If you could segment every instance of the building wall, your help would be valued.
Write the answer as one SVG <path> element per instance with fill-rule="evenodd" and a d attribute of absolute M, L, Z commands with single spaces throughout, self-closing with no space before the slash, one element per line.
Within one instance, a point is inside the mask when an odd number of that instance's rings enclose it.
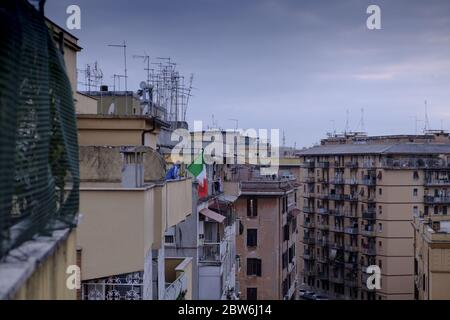
<path fill-rule="evenodd" d="M 69 276 L 66 272 L 68 266 L 72 265 L 76 265 L 76 229 L 69 233 L 68 237 L 59 243 L 53 253 L 44 260 L 40 262 L 32 274 L 15 294 L 14 299 L 19 300 L 76 300 L 77 290 L 72 290 L 68 288 L 66 282 Z"/>
<path fill-rule="evenodd" d="M 244 228 L 244 232 L 237 237 L 237 250 L 241 263 L 241 268 L 239 274 L 239 281 L 241 293 L 241 299 L 247 299 L 245 290 L 249 287 L 253 287 L 257 288 L 258 299 L 282 299 L 281 288 L 281 235 L 281 216 L 279 200 L 277 197 L 258 197 L 258 217 L 247 217 L 247 198 L 242 196 L 236 201 L 236 209 L 241 222 Z M 262 259 L 261 277 L 253 276 L 247 276 L 247 258 L 257 258 Z M 258 243 L 256 248 L 247 248 L 247 228 L 254 228 L 258 230 Z"/>

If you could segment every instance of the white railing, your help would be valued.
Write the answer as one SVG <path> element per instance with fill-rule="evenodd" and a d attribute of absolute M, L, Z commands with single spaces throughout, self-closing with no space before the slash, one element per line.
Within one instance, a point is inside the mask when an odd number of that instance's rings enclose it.
<path fill-rule="evenodd" d="M 164 295 L 164 300 L 176 300 L 180 298 L 178 297 L 182 297 L 183 293 L 187 291 L 187 277 L 185 273 L 183 272 L 174 282 L 166 284 L 166 287 Z"/>

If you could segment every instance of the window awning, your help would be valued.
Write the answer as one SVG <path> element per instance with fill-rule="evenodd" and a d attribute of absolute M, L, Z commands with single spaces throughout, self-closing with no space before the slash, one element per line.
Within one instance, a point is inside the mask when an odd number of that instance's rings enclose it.
<path fill-rule="evenodd" d="M 289 211 L 289 215 L 293 217 L 296 217 L 301 211 L 301 210 L 297 208 L 293 208 L 293 209 Z"/>
<path fill-rule="evenodd" d="M 215 221 L 219 223 L 222 223 L 225 219 L 226 217 L 218 213 L 207 208 L 203 208 L 205 209 L 200 210 L 200 213 L 206 217 Z"/>

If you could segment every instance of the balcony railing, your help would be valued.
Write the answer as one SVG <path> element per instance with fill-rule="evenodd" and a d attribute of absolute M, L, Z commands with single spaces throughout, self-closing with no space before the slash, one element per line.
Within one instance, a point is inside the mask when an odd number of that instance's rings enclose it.
<path fill-rule="evenodd" d="M 304 180 L 305 183 L 315 183 L 315 177 L 305 177 Z"/>
<path fill-rule="evenodd" d="M 375 246 L 362 246 L 361 251 L 361 253 L 366 255 L 375 256 L 376 254 L 376 250 Z"/>
<path fill-rule="evenodd" d="M 330 211 L 330 215 L 334 215 L 336 217 L 340 217 L 344 216 L 344 211 L 341 209 L 333 209 L 331 210 Z"/>
<path fill-rule="evenodd" d="M 323 264 L 327 264 L 329 261 L 329 257 L 327 256 L 318 255 L 317 259 L 316 257 L 317 262 Z"/>
<path fill-rule="evenodd" d="M 303 257 L 304 260 L 314 260 L 315 258 L 314 259 L 314 254 L 311 252 L 304 252 Z"/>
<path fill-rule="evenodd" d="M 375 209 L 367 209 L 369 210 L 365 210 L 362 214 L 362 218 L 368 220 L 375 220 L 376 218 L 376 213 Z"/>
<path fill-rule="evenodd" d="M 315 211 L 313 207 L 304 206 L 302 209 L 303 212 L 309 214 L 314 213 Z"/>
<path fill-rule="evenodd" d="M 417 169 L 422 168 L 426 169 L 431 168 L 445 168 L 450 166 L 445 160 L 433 158 L 404 158 L 402 159 L 383 159 L 381 162 L 381 167 L 388 169 Z"/>
<path fill-rule="evenodd" d="M 346 234 L 350 234 L 354 235 L 358 234 L 358 228 L 354 227 L 346 227 L 344 230 L 344 231 Z"/>
<path fill-rule="evenodd" d="M 432 179 L 428 179 L 425 181 L 425 185 L 428 186 L 450 186 L 450 180 L 446 180 Z"/>
<path fill-rule="evenodd" d="M 376 184 L 376 178 L 365 178 L 361 180 L 361 184 L 368 186 L 375 186 Z"/>
<path fill-rule="evenodd" d="M 200 252 L 199 261 L 205 263 L 221 263 L 224 255 L 226 242 L 224 241 L 223 241 L 219 243 L 209 243 L 205 242 L 201 247 Z"/>
<path fill-rule="evenodd" d="M 424 196 L 424 202 L 428 204 L 450 204 L 450 196 Z"/>
<path fill-rule="evenodd" d="M 345 180 L 345 184 L 350 185 L 358 185 L 359 183 L 359 181 L 355 178 L 351 178 L 353 179 L 347 179 Z"/>
<path fill-rule="evenodd" d="M 330 200 L 339 201 L 343 201 L 344 199 L 344 194 L 330 194 L 329 197 Z"/>
<path fill-rule="evenodd" d="M 359 250 L 358 246 L 354 245 L 345 245 L 344 250 L 348 252 L 353 252 L 351 253 L 359 252 Z"/>
<path fill-rule="evenodd" d="M 166 287 L 164 295 L 164 300 L 176 300 L 180 297 L 186 292 L 187 288 L 187 277 L 185 273 L 183 272 L 174 282 L 166 284 Z"/>
<path fill-rule="evenodd" d="M 328 239 L 320 238 L 316 240 L 317 245 L 322 246 L 328 246 L 329 244 L 329 243 Z"/>
<path fill-rule="evenodd" d="M 344 232 L 344 228 L 343 226 L 331 225 L 329 229 L 331 231 L 337 233 L 342 233 Z"/>
<path fill-rule="evenodd" d="M 305 244 L 309 244 L 311 245 L 315 244 L 315 239 L 311 237 L 303 237 L 303 241 Z"/>
<path fill-rule="evenodd" d="M 360 231 L 361 236 L 362 235 L 368 237 L 376 237 L 376 232 L 375 228 L 371 229 L 367 229 L 365 228 Z"/>
<path fill-rule="evenodd" d="M 318 208 L 316 211 L 317 213 L 323 215 L 327 215 L 329 214 L 329 210 L 326 208 Z"/>
<path fill-rule="evenodd" d="M 357 169 L 359 164 L 358 163 L 357 161 L 350 161 L 348 162 L 344 165 L 348 168 L 353 169 Z"/>
<path fill-rule="evenodd" d="M 308 191 L 304 193 L 304 197 L 307 198 L 314 198 L 315 196 L 314 192 L 310 192 Z"/>
<path fill-rule="evenodd" d="M 346 201 L 359 201 L 359 198 L 357 194 L 349 194 L 351 195 L 346 195 L 345 198 Z"/>
<path fill-rule="evenodd" d="M 333 184 L 337 185 L 341 185 L 345 184 L 345 182 L 344 178 L 340 177 L 336 177 L 332 179 L 331 182 Z"/>
<path fill-rule="evenodd" d="M 315 166 L 315 162 L 313 161 L 306 161 L 300 165 L 303 168 L 314 168 Z"/>
<path fill-rule="evenodd" d="M 320 168 L 329 168 L 330 164 L 329 161 L 321 161 L 317 163 L 317 167 Z"/>
<path fill-rule="evenodd" d="M 311 228 L 309 229 L 315 228 L 315 223 L 312 221 L 306 221 L 305 219 L 303 226 L 306 228 Z"/>
<path fill-rule="evenodd" d="M 326 272 L 320 272 L 317 274 L 317 278 L 320 280 L 329 280 L 329 274 Z"/>
<path fill-rule="evenodd" d="M 315 227 L 320 230 L 327 231 L 329 230 L 329 225 L 327 224 L 319 224 Z"/>
<path fill-rule="evenodd" d="M 315 197 L 319 199 L 325 200 L 329 199 L 329 193 L 320 193 Z"/>

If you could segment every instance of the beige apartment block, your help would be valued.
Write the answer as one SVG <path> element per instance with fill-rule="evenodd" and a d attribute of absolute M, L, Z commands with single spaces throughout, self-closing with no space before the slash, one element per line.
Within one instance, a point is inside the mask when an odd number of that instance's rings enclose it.
<path fill-rule="evenodd" d="M 192 180 L 185 178 L 165 181 L 166 162 L 156 150 L 156 140 L 161 124 L 149 117 L 138 116 L 78 115 L 78 126 L 80 150 L 80 211 L 82 215 L 78 230 L 78 253 L 81 266 L 82 286 L 81 298 L 86 299 L 151 299 L 172 300 L 192 297 L 192 258 L 167 257 L 164 252 L 164 235 L 167 229 L 185 220 L 192 212 Z"/>
<path fill-rule="evenodd" d="M 439 204 L 435 201 L 431 206 L 432 210 L 428 210 L 428 214 L 422 213 L 414 217 L 413 223 L 415 234 L 415 244 L 414 248 L 415 252 L 415 299 L 424 300 L 450 300 L 450 219 L 447 214 L 446 206 L 442 206 L 442 200 Z M 434 185 L 449 186 L 449 169 L 444 169 L 429 177 L 428 183 L 433 183 Z M 433 208 L 438 207 L 437 211 Z"/>
<path fill-rule="evenodd" d="M 240 261 L 240 268 L 238 273 L 239 285 L 241 293 L 241 299 L 248 300 L 275 299 L 296 299 L 296 282 L 297 264 L 296 253 L 297 231 L 297 215 L 300 211 L 297 207 L 297 185 L 295 179 L 267 177 L 250 175 L 245 179 L 240 180 L 241 194 L 235 204 L 237 213 L 241 224 L 241 229 L 237 239 L 237 251 Z"/>
<path fill-rule="evenodd" d="M 450 140 L 445 132 L 432 132 L 421 136 L 399 136 L 369 137 L 359 134 L 332 137 L 321 141 L 321 145 L 296 153 L 302 162 L 301 189 L 303 215 L 299 222 L 301 226 L 299 281 L 303 287 L 336 299 L 414 299 L 414 244 L 415 232 L 411 225 L 414 215 L 426 214 L 435 202 L 439 205 L 438 211 L 446 211 L 448 202 L 446 185 L 441 183 L 430 186 L 432 168 L 438 172 L 447 167 L 450 154 Z M 368 290 L 366 268 L 375 264 L 381 268 L 381 289 Z"/>

